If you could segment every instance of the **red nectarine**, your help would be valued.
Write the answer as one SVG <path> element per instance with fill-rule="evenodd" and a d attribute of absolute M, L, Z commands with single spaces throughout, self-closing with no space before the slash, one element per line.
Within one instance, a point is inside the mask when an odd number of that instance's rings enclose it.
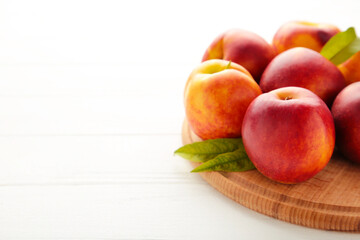
<path fill-rule="evenodd" d="M 258 170 L 264 175 L 273 180 L 284 183 L 296 183 L 304 181 L 312 177 L 326 166 L 332 155 L 335 143 L 335 131 L 333 119 L 330 111 L 325 103 L 316 95 L 307 89 L 296 87 L 287 87 L 274 90 L 259 96 L 251 103 L 247 110 L 243 121 L 242 132 L 243 142 L 247 153 L 250 159 Z"/>
<path fill-rule="evenodd" d="M 225 32 L 217 37 L 211 44 L 206 51 L 203 57 L 203 61 L 211 59 L 222 59 L 231 61 L 237 63 L 245 68 L 250 72 L 254 79 L 258 82 L 260 78 L 263 71 L 267 65 L 275 55 L 275 53 L 271 45 L 264 40 L 263 38 L 256 34 L 245 30 L 237 29 L 233 29 Z"/>
<path fill-rule="evenodd" d="M 330 107 L 336 95 L 345 87 L 345 79 L 337 67 L 331 62 L 317 52 L 307 48 L 297 47 L 288 50 L 276 56 L 268 65 L 263 74 L 260 82 L 260 86 L 263 92 L 268 92 L 278 88 L 290 86 L 296 86 L 306 88 L 318 95 Z"/>
<path fill-rule="evenodd" d="M 360 81 L 349 85 L 341 91 L 335 99 L 332 108 L 332 113 L 334 118 L 336 131 L 336 142 L 339 149 L 343 154 L 347 158 L 355 162 L 360 163 Z"/>

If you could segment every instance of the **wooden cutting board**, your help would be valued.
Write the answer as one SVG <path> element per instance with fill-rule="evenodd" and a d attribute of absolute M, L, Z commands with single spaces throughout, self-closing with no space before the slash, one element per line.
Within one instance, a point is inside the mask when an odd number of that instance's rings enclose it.
<path fill-rule="evenodd" d="M 244 206 L 263 214 L 270 216 L 277 219 L 296 224 L 319 229 L 331 230 L 360 232 L 360 166 L 343 159 L 339 154 L 335 153 L 327 166 L 319 173 L 314 177 L 302 183 L 294 185 L 288 185 L 275 182 L 265 177 L 256 170 L 241 172 L 205 172 L 200 174 L 207 182 L 220 192 Z M 187 144 L 202 140 L 194 134 L 185 120 L 183 125 L 182 134 L 182 138 L 183 144 Z M 192 163 L 195 168 L 199 163 Z"/>

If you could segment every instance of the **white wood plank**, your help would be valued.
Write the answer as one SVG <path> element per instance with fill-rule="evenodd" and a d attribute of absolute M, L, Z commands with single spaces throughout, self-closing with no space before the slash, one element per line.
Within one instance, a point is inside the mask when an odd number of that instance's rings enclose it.
<path fill-rule="evenodd" d="M 357 239 L 357 234 L 336 233 L 310 229 L 278 221 L 244 208 L 221 194 L 211 187 L 196 174 L 189 173 L 191 166 L 186 160 L 173 156 L 172 152 L 180 145 L 180 135 L 168 136 L 116 136 L 76 137 L 40 136 L 36 137 L 22 136 L 0 137 L 0 203 L 0 239 L 230 239 L 246 237 L 248 239 Z"/>
<path fill-rule="evenodd" d="M 181 99 L 187 79 L 193 69 L 200 61 L 199 59 L 194 65 L 190 64 L 184 64 L 168 63 L 163 61 L 144 64 L 137 63 L 115 64 L 8 64 L 0 64 L 0 96 L 88 96 L 132 96 L 136 97 L 145 95 L 150 98 L 157 95 L 173 96 Z"/>
<path fill-rule="evenodd" d="M 182 145 L 180 135 L 151 136 L 125 135 L 123 136 L 44 136 L 0 137 L 0 186 L 12 185 L 51 184 L 57 185 L 76 184 L 111 184 L 156 183 L 164 181 L 170 181 L 169 183 L 186 180 L 189 175 L 189 165 L 173 158 L 173 152 Z"/>
<path fill-rule="evenodd" d="M 191 69 L 186 65 L 168 65 L 161 69 L 155 64 L 143 66 L 139 66 L 131 64 L 125 65 L 101 65 L 81 64 L 76 66 L 68 65 L 49 65 L 41 66 L 35 65 L 31 66 L 23 65 L 3 65 L 0 69 L 0 135 L 19 134 L 126 134 L 179 133 L 184 116 L 183 101 L 184 86 Z"/>
<path fill-rule="evenodd" d="M 0 135 L 27 135 L 32 134 L 39 135 L 74 135 L 78 134 L 82 135 L 105 134 L 157 134 L 179 133 L 181 130 L 181 125 L 184 118 L 182 97 L 173 96 L 170 94 L 163 95 L 152 95 L 126 96 L 122 95 L 118 96 L 90 96 L 86 97 L 66 96 L 24 97 L 0 97 Z"/>
<path fill-rule="evenodd" d="M 358 239 L 357 234 L 329 232 L 306 228 L 275 220 L 247 209 L 226 198 L 207 185 L 197 184 L 169 184 L 165 182 L 158 184 L 124 184 L 97 186 L 62 186 L 20 187 L 0 188 L 1 205 L 0 226 L 0 238 L 5 239 L 240 239 L 246 235 L 246 239 L 344 239 Z"/>

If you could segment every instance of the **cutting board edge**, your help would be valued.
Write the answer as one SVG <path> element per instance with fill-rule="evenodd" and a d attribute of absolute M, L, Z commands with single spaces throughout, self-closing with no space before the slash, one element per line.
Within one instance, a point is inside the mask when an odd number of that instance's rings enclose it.
<path fill-rule="evenodd" d="M 263 196 L 260 194 L 248 191 L 247 189 L 240 185 L 233 183 L 219 172 L 202 172 L 204 173 L 199 173 L 202 178 L 218 191 L 227 197 L 248 208 L 257 212 L 279 220 L 307 227 L 325 230 L 356 232 L 360 232 L 360 209 L 356 207 L 352 210 L 358 210 L 355 214 L 349 210 L 349 207 L 345 207 L 345 211 L 341 206 L 331 209 L 331 205 L 327 204 L 330 208 L 318 207 L 307 208 L 288 202 L 282 201 L 270 196 Z M 190 143 L 200 140 L 191 130 L 185 118 L 183 123 L 182 132 L 182 141 L 184 145 Z M 225 191 L 222 187 L 224 184 L 231 189 Z M 194 167 L 200 165 L 197 163 L 191 163 Z M 260 200 L 264 202 L 260 205 L 256 204 Z M 307 221 L 302 220 L 307 217 Z M 291 209 L 290 212 L 286 209 Z"/>

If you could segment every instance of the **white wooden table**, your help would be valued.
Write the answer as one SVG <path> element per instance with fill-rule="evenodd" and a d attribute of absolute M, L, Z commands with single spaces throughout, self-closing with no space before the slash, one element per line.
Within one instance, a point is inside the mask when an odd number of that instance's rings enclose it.
<path fill-rule="evenodd" d="M 344 29 L 350 26 L 360 27 L 359 1 L 302 1 L 301 5 L 285 1 L 243 3 L 239 1 L 172 2 L 168 1 L 88 1 L 84 0 L 42 1 L 10 0 L 0 2 L 0 239 L 359 239 L 359 234 L 320 231 L 282 222 L 254 212 L 226 198 L 211 187 L 196 174 L 189 173 L 192 168 L 187 161 L 173 155 L 174 150 L 181 146 L 181 125 L 184 118 L 183 99 L 183 87 L 190 72 L 199 62 L 205 49 L 215 36 L 229 28 L 238 27 L 253 31 L 270 41 L 277 28 L 286 21 L 295 19 L 334 23 Z"/>

